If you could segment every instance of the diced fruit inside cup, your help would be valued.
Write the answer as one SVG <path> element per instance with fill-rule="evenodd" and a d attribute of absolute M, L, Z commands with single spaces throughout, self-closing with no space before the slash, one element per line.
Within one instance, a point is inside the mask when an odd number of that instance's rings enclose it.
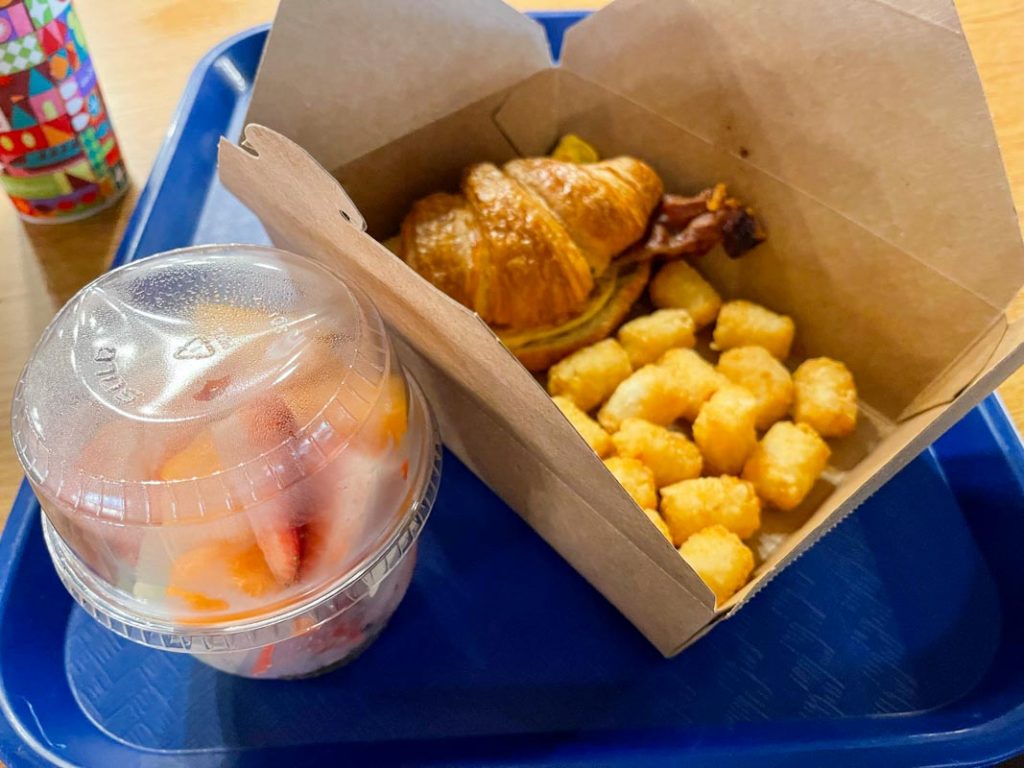
<path fill-rule="evenodd" d="M 233 608 L 232 599 L 244 595 L 250 597 L 264 597 L 277 591 L 280 587 L 255 540 L 241 540 L 233 541 L 224 540 L 200 545 L 175 559 L 170 570 L 167 596 L 183 603 L 194 612 L 223 612 Z"/>
<path fill-rule="evenodd" d="M 273 394 L 259 398 L 253 406 L 241 410 L 210 428 L 202 430 L 182 449 L 166 460 L 158 472 L 159 479 L 165 481 L 182 480 L 209 475 L 231 466 L 246 451 L 261 454 L 278 446 L 294 433 L 294 417 L 282 398 Z M 301 551 L 301 538 L 296 512 L 282 504 L 267 503 L 259 505 L 258 512 L 250 516 L 255 541 L 275 579 L 283 586 L 291 585 L 298 575 Z"/>
<path fill-rule="evenodd" d="M 302 544 L 300 530 L 294 523 L 291 511 L 282 507 L 278 507 L 258 521 L 253 520 L 253 528 L 258 545 L 272 574 L 283 587 L 293 583 L 298 576 L 301 563 Z"/>
<path fill-rule="evenodd" d="M 219 456 L 216 449 L 211 432 L 204 429 L 197 434 L 185 447 L 171 455 L 160 467 L 157 472 L 158 479 L 166 482 L 178 480 L 184 480 L 204 476 L 222 469 Z"/>
<path fill-rule="evenodd" d="M 251 455 L 261 456 L 278 448 L 296 433 L 297 427 L 293 412 L 281 396 L 272 393 L 257 398 L 251 406 L 237 411 L 234 415 L 215 424 L 213 428 L 213 441 L 222 462 L 237 465 Z M 258 545 L 272 574 L 282 586 L 288 586 L 296 580 L 299 572 L 302 546 L 300 530 L 308 511 L 294 508 L 295 495 L 281 492 L 276 498 L 259 504 L 248 516 Z"/>
<path fill-rule="evenodd" d="M 214 614 L 241 616 L 260 615 L 270 604 L 287 598 L 287 589 L 301 581 L 310 585 L 335 578 L 340 569 L 361 557 L 373 541 L 363 541 L 364 524 L 376 505 L 402 505 L 409 474 L 409 458 L 402 445 L 408 427 L 409 407 L 405 380 L 398 371 L 387 378 L 374 413 L 359 431 L 346 438 L 344 432 L 348 419 L 357 424 L 364 416 L 352 409 L 371 405 L 336 401 L 340 383 L 352 372 L 336 357 L 328 337 L 318 337 L 303 349 L 304 364 L 242 407 L 215 414 L 216 420 L 188 434 L 162 454 L 151 458 L 145 474 L 154 480 L 183 486 L 170 489 L 166 502 L 158 499 L 151 512 L 155 526 L 144 536 L 145 562 L 140 562 L 131 588 L 137 598 L 166 606 L 181 621 L 201 621 Z M 318 462 L 325 454 L 296 451 L 296 438 L 319 419 L 329 423 L 349 445 L 328 466 L 304 467 L 302 455 Z M 232 335 L 262 332 L 269 319 L 257 311 L 210 308 L 199 310 L 195 319 L 211 331 Z M 212 378 L 197 382 L 191 392 L 204 403 L 226 396 L 235 378 L 230 370 L 218 370 Z M 194 496 L 202 499 L 204 520 L 180 527 L 172 506 Z M 218 474 L 210 488 L 223 483 L 225 493 L 208 493 L 189 484 Z M 234 515 L 236 503 L 246 510 Z"/>
<path fill-rule="evenodd" d="M 382 413 L 378 434 L 380 449 L 398 445 L 404 436 L 408 425 L 408 406 L 404 381 L 400 376 L 391 375 L 388 380 L 382 395 L 386 399 Z"/>

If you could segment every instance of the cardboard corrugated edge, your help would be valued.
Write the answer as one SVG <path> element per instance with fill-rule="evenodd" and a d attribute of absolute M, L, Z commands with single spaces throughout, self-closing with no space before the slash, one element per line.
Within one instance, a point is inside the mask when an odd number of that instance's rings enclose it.
<path fill-rule="evenodd" d="M 358 214 L 335 180 L 306 152 L 278 133 L 252 124 L 246 128 L 244 149 L 222 140 L 219 172 L 224 185 L 259 216 L 276 244 L 326 263 L 371 297 L 406 351 L 404 361 L 417 377 L 438 414 L 446 444 L 635 625 L 664 655 L 673 652 L 681 638 L 689 638 L 714 617 L 713 595 L 652 525 L 572 428 L 531 375 L 515 360 L 480 318 L 436 290 L 381 245 L 348 222 Z"/>

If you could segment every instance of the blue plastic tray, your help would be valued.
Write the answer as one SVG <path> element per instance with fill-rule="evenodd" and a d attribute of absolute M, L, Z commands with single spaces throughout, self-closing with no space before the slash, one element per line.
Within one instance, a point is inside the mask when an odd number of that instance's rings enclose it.
<path fill-rule="evenodd" d="M 665 661 L 612 608 L 455 459 L 449 455 L 438 503 L 426 531 L 414 583 L 388 630 L 356 664 L 316 680 L 283 683 L 250 681 L 222 675 L 187 658 L 138 647 L 102 629 L 73 604 L 59 583 L 44 549 L 35 499 L 26 487 L 19 494 L 0 544 L 0 755 L 12 768 L 51 764 L 101 767 L 455 764 L 822 766 L 989 764 L 1024 746 L 1024 576 L 1020 555 L 1024 532 L 1024 451 L 999 402 L 992 397 L 764 590 L 752 603 L 675 660 Z M 265 241 L 261 227 L 215 181 L 217 136 L 237 133 L 267 30 L 259 29 L 233 38 L 205 57 L 196 71 L 118 255 L 118 263 L 197 241 Z M 576 16 L 560 14 L 547 24 L 561 30 Z"/>

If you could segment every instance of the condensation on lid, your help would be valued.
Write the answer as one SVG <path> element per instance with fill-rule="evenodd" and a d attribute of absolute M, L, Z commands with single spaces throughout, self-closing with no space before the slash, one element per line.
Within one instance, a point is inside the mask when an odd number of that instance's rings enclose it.
<path fill-rule="evenodd" d="M 105 274 L 81 290 L 56 316 L 37 344 L 15 390 L 11 428 L 18 456 L 37 491 L 68 511 L 128 523 L 179 522 L 242 509 L 316 471 L 341 450 L 374 409 L 389 373 L 392 355 L 377 309 L 334 273 L 310 259 L 269 248 L 250 246 L 203 246 L 150 257 Z"/>

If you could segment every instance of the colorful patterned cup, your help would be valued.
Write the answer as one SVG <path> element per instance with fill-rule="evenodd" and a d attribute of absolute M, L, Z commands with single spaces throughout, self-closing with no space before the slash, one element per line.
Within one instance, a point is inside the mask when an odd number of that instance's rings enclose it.
<path fill-rule="evenodd" d="M 101 93 L 80 24 L 69 0 L 0 0 L 0 181 L 23 220 L 38 222 L 63 222 L 83 218 L 110 206 L 124 193 L 128 182 L 121 154 Z"/>

